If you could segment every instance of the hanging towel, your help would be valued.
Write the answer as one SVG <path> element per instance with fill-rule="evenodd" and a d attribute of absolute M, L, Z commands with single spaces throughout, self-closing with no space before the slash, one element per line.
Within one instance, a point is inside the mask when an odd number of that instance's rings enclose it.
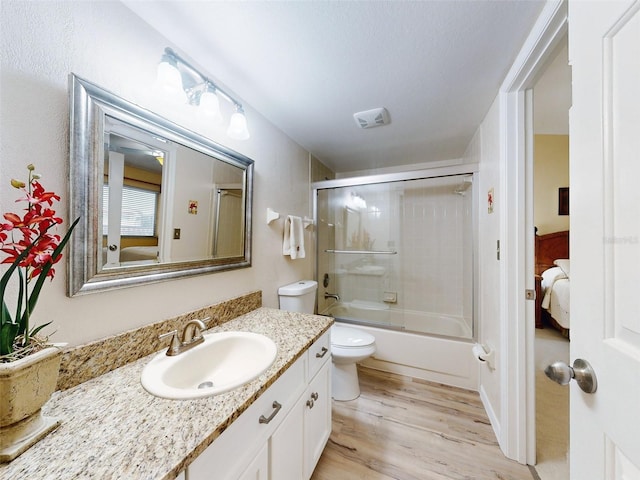
<path fill-rule="evenodd" d="M 284 230 L 283 255 L 290 255 L 291 259 L 304 258 L 305 256 L 304 241 L 304 234 L 302 218 L 297 216 L 293 216 L 289 215 L 285 222 Z"/>

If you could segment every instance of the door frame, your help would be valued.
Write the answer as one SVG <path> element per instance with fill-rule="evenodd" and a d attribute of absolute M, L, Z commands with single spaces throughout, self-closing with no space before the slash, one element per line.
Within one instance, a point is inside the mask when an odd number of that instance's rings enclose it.
<path fill-rule="evenodd" d="M 561 41 L 568 32 L 568 10 L 566 0 L 547 2 L 500 88 L 500 143 L 501 153 L 500 178 L 501 190 L 504 194 L 504 204 L 511 207 L 501 209 L 500 236 L 503 240 L 501 250 L 500 277 L 502 281 L 500 310 L 501 326 L 501 350 L 503 355 L 501 382 L 501 426 L 498 440 L 505 456 L 524 464 L 536 464 L 535 385 L 534 341 L 535 337 L 534 301 L 526 301 L 525 290 L 534 290 L 533 158 L 533 121 L 532 88 Z"/>

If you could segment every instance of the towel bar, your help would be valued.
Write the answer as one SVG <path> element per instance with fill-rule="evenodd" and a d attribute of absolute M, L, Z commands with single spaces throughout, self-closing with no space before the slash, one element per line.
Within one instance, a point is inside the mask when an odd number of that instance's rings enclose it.
<path fill-rule="evenodd" d="M 341 250 L 328 249 L 324 250 L 326 253 L 343 254 L 382 254 L 393 255 L 397 254 L 397 251 L 384 251 L 362 250 Z"/>

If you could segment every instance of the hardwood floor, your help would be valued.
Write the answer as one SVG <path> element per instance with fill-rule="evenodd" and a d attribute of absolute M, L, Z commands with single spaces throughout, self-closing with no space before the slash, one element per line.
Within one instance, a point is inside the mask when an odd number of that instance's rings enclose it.
<path fill-rule="evenodd" d="M 534 478 L 528 467 L 507 459 L 500 450 L 478 394 L 474 392 L 364 368 L 359 368 L 361 395 L 358 399 L 347 402 L 333 402 L 333 431 L 311 480 L 435 480 L 446 479 L 483 480 L 488 479 L 511 480 L 530 480 Z"/>
<path fill-rule="evenodd" d="M 549 363 L 559 360 L 569 364 L 569 340 L 563 336 L 554 328 L 545 325 L 545 329 L 536 329 L 535 349 L 536 406 L 537 462 L 535 468 L 541 480 L 569 480 L 569 388 L 559 385 L 546 378 L 543 370 Z"/>

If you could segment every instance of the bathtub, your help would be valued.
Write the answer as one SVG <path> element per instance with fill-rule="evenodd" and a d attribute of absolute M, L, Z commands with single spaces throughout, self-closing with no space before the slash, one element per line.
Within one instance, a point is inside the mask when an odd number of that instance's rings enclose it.
<path fill-rule="evenodd" d="M 332 305 L 321 313 L 349 323 L 353 323 L 397 329 L 426 334 L 471 339 L 473 335 L 471 321 L 460 317 L 435 313 L 396 309 L 391 308 L 388 304 L 377 302 L 354 300 L 350 302 L 342 302 Z"/>
<path fill-rule="evenodd" d="M 404 310 L 404 325 L 406 330 L 450 337 L 459 337 L 468 339 L 472 339 L 472 330 L 470 324 L 471 322 L 461 317 L 454 316 L 435 313 L 412 311 Z"/>
<path fill-rule="evenodd" d="M 376 338 L 376 353 L 362 363 L 367 367 L 463 388 L 478 390 L 478 365 L 472 352 L 473 340 L 471 328 L 463 318 L 394 309 L 385 304 L 378 304 L 388 308 L 375 310 L 373 305 L 351 305 L 349 301 L 332 305 L 320 314 L 333 316 L 337 322 L 356 324 Z M 418 326 L 428 324 L 430 331 L 417 330 Z"/>

